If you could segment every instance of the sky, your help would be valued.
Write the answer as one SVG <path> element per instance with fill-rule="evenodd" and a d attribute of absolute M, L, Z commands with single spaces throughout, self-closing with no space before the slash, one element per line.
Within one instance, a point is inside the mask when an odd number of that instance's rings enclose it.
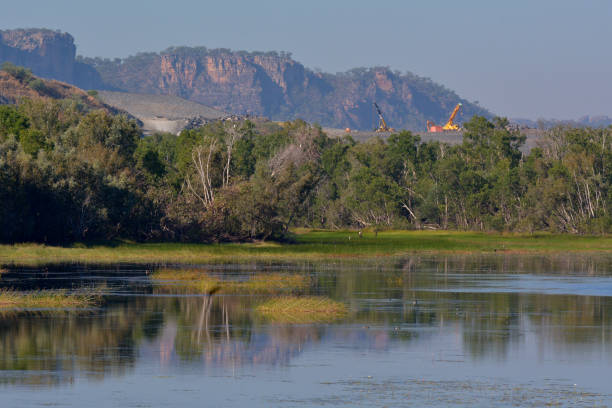
<path fill-rule="evenodd" d="M 74 36 L 78 54 L 90 57 L 123 57 L 144 51 L 160 51 L 168 47 L 181 45 L 254 51 L 287 51 L 307 67 L 333 73 L 357 67 L 384 66 L 430 78 L 499 115 L 514 118 L 541 118 L 576 119 L 585 115 L 612 115 L 612 53 L 609 48 L 612 37 L 612 0 L 515 0 L 511 1 L 479 0 L 446 1 L 354 0 L 225 0 L 221 1 L 191 0 L 97 0 L 29 0 L 13 2 L 0 13 L 0 29 L 44 27 L 68 32 Z"/>

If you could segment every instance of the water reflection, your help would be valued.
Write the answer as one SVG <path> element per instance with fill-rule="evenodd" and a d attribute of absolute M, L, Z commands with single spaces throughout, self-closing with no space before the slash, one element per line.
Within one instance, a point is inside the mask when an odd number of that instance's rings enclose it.
<path fill-rule="evenodd" d="M 547 356 L 562 354 L 568 360 L 590 357 L 612 362 L 612 293 L 611 258 L 604 256 L 525 257 L 507 256 L 411 257 L 358 265 L 347 263 L 319 265 L 282 265 L 284 273 L 309 273 L 313 278 L 307 293 L 330 296 L 349 305 L 349 315 L 337 324 L 277 325 L 258 320 L 253 307 L 270 295 L 250 294 L 197 294 L 173 283 L 155 282 L 150 279 L 151 268 L 123 265 L 108 268 L 73 265 L 50 265 L 39 270 L 12 267 L 0 277 L 0 286 L 25 289 L 91 286 L 104 286 L 108 294 L 104 307 L 90 311 L 49 313 L 6 311 L 0 314 L 0 383 L 46 386 L 72 382 L 77 376 L 97 381 L 109 377 L 130 375 L 141 362 L 153 363 L 166 373 L 185 367 L 198 368 L 205 372 L 243 367 L 287 367 L 298 357 L 310 351 L 331 353 L 337 349 L 394 353 L 400 350 L 420 350 L 433 342 L 441 341 L 456 354 L 456 361 L 473 363 Z M 207 273 L 234 279 L 255 273 L 279 272 L 279 265 L 259 265 L 224 268 L 218 266 L 202 267 Z M 563 291 L 550 290 L 562 286 Z"/>

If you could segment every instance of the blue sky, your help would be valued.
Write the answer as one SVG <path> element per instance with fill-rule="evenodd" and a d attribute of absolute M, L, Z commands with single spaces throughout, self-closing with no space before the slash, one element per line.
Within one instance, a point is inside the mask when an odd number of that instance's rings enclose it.
<path fill-rule="evenodd" d="M 335 72 L 361 66 L 385 66 L 431 78 L 471 101 L 476 101 L 498 114 L 511 117 L 572 119 L 585 115 L 612 114 L 612 54 L 609 49 L 612 38 L 612 1 L 584 0 L 516 0 L 512 1 L 476 0 L 451 1 L 337 0 L 266 0 L 254 1 L 238 0 L 210 1 L 178 0 L 118 1 L 30 0 L 12 3 L 0 13 L 0 28 L 45 27 L 67 31 L 75 37 L 78 53 L 87 56 L 122 57 L 141 51 L 159 51 L 173 45 L 201 45 L 211 48 L 221 47 L 242 50 L 275 50 L 292 52 L 295 59 L 309 67 Z"/>

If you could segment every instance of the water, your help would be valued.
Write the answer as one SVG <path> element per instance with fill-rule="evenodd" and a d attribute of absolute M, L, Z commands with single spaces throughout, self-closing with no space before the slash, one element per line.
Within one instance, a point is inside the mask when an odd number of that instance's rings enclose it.
<path fill-rule="evenodd" d="M 566 406 L 612 406 L 612 256 L 569 255 L 553 257 L 509 255 L 505 256 L 426 256 L 368 262 L 229 265 L 199 265 L 207 274 L 238 280 L 265 273 L 296 273 L 312 275 L 312 285 L 308 292 L 344 302 L 350 311 L 345 318 L 331 323 L 280 325 L 261 319 L 253 308 L 267 296 L 246 294 L 202 296 L 173 283 L 151 280 L 152 266 L 117 265 L 109 266 L 50 265 L 39 268 L 10 267 L 0 278 L 0 286 L 20 288 L 100 288 L 107 294 L 104 306 L 85 311 L 7 311 L 0 313 L 0 407 L 57 406 L 94 407 L 231 406 L 274 407 L 347 406 L 541 406 L 547 404 Z"/>

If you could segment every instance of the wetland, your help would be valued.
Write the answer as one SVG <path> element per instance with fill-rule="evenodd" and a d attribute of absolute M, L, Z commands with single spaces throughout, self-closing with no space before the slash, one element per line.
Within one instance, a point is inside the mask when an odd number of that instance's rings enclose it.
<path fill-rule="evenodd" d="M 96 293 L 96 302 L 77 308 L 70 305 L 7 307 L 0 309 L 0 384 L 3 406 L 31 406 L 44 405 L 98 407 L 104 404 L 150 407 L 180 405 L 288 407 L 325 406 L 539 406 L 543 405 L 604 406 L 612 404 L 608 377 L 612 360 L 612 255 L 604 252 L 492 253 L 422 253 L 349 259 L 338 257 L 314 261 L 306 259 L 248 259 L 241 262 L 179 263 L 137 263 L 133 262 L 4 264 L 0 284 L 3 293 Z"/>

